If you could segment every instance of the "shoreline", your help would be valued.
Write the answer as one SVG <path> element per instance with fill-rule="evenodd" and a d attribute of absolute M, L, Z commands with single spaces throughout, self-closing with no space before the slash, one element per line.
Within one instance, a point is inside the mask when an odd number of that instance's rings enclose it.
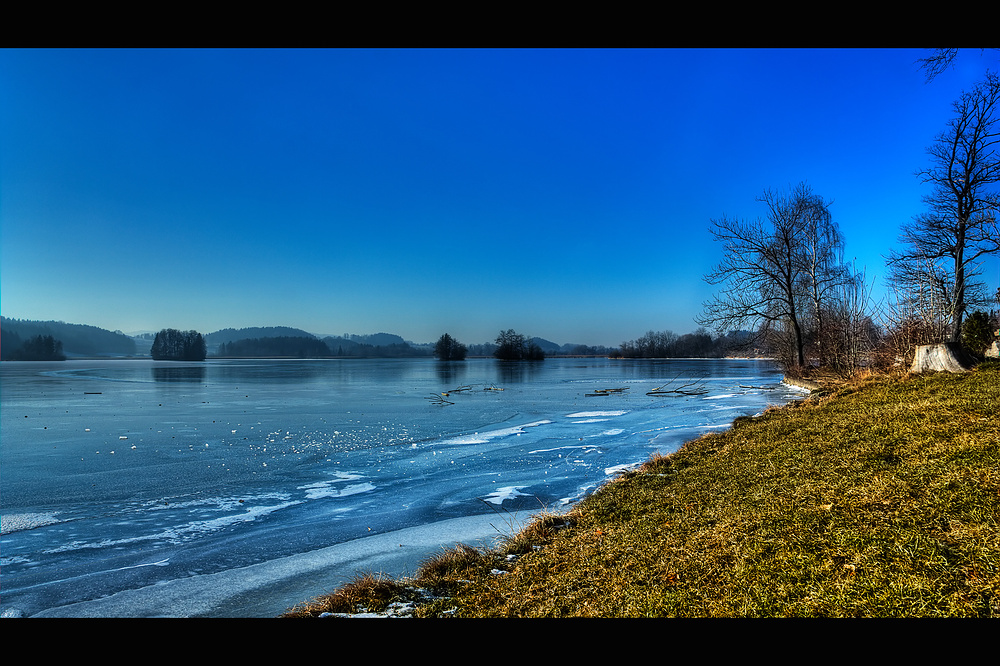
<path fill-rule="evenodd" d="M 421 562 L 432 555 L 461 543 L 475 547 L 490 547 L 510 529 L 503 517 L 490 513 L 442 521 L 388 532 L 240 568 L 172 580 L 136 589 L 122 591 L 104 598 L 47 609 L 31 616 L 39 618 L 274 618 L 298 604 L 341 586 L 363 572 L 379 573 L 394 579 L 414 574 Z M 143 610 L 156 607 L 156 614 Z"/>
<path fill-rule="evenodd" d="M 511 544 L 510 550 L 476 558 L 462 557 L 449 570 L 437 569 L 393 600 L 382 614 L 366 611 L 385 607 L 387 589 L 360 590 L 327 608 L 314 607 L 306 617 L 975 617 L 997 617 L 996 572 L 990 569 L 1000 546 L 990 529 L 995 519 L 997 478 L 997 425 L 992 408 L 998 398 L 997 366 L 986 364 L 962 377 L 949 373 L 869 378 L 831 393 L 831 399 L 807 399 L 801 408 L 773 410 L 767 418 L 740 421 L 732 432 L 701 439 L 588 497 L 585 509 L 566 525 L 548 524 Z M 412 596 L 423 588 L 442 591 L 425 602 Z M 344 613 L 346 603 L 363 613 Z"/>
<path fill-rule="evenodd" d="M 785 384 L 810 391 L 814 391 L 823 388 L 822 384 L 814 381 L 803 379 L 792 378 L 785 376 L 781 381 Z"/>

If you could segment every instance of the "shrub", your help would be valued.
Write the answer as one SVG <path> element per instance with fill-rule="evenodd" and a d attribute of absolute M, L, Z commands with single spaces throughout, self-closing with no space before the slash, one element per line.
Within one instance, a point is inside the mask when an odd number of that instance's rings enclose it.
<path fill-rule="evenodd" d="M 993 342 L 993 330 L 989 315 L 981 311 L 976 311 L 969 316 L 963 324 L 961 338 L 963 347 L 972 355 L 980 359 L 984 357 L 985 350 Z"/>

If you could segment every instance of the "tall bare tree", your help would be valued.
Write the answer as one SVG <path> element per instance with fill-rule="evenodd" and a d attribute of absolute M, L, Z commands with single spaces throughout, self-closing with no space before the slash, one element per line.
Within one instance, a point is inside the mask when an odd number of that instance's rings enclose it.
<path fill-rule="evenodd" d="M 903 227 L 900 239 L 903 249 L 892 252 L 889 258 L 890 277 L 896 284 L 904 286 L 911 297 L 926 299 L 931 295 L 940 304 L 938 315 L 947 325 L 947 337 L 956 342 L 960 339 L 962 320 L 969 309 L 986 301 L 982 285 L 976 282 L 981 258 L 987 254 L 1000 252 L 1000 227 L 998 223 L 1000 204 L 1000 79 L 996 74 L 988 73 L 985 79 L 954 103 L 955 115 L 928 150 L 931 165 L 917 173 L 931 188 L 931 193 L 923 198 L 928 210 Z"/>
<path fill-rule="evenodd" d="M 704 278 L 708 283 L 722 286 L 720 292 L 707 302 L 698 323 L 721 332 L 740 330 L 756 331 L 760 336 L 783 339 L 788 364 L 800 367 L 805 365 L 805 345 L 808 333 L 820 319 L 827 299 L 843 272 L 839 265 L 842 238 L 829 213 L 828 203 L 802 182 L 787 195 L 768 190 L 758 199 L 768 210 L 768 218 L 749 221 L 725 218 L 712 221 L 710 231 L 723 245 L 723 258 L 716 268 Z"/>

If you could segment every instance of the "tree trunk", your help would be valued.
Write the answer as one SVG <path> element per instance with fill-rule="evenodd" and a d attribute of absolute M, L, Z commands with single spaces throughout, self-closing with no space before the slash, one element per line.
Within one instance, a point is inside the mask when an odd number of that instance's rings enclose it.
<path fill-rule="evenodd" d="M 967 356 L 956 343 L 943 343 L 928 345 L 920 345 L 916 347 L 915 357 L 909 372 L 917 373 L 941 371 L 946 372 L 958 373 L 967 371 L 974 365 L 974 361 Z"/>

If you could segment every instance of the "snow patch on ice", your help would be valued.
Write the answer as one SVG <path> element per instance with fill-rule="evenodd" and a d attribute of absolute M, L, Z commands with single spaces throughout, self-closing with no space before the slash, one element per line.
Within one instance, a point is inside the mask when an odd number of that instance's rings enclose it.
<path fill-rule="evenodd" d="M 525 486 L 511 486 L 498 489 L 486 497 L 485 501 L 492 503 L 496 505 L 501 505 L 503 501 L 521 496 L 528 496 L 519 490 Z"/>
<path fill-rule="evenodd" d="M 565 450 L 576 450 L 580 449 L 591 450 L 599 450 L 598 447 L 593 444 L 582 443 L 584 444 L 566 445 L 541 449 L 535 449 L 528 451 L 528 454 L 542 454 Z"/>
<path fill-rule="evenodd" d="M 348 485 L 342 488 L 333 487 L 334 481 L 320 482 L 301 487 L 306 493 L 306 497 L 311 500 L 334 497 L 345 497 L 375 490 L 376 486 L 369 482 Z"/>
<path fill-rule="evenodd" d="M 455 444 L 484 444 L 489 442 L 494 439 L 523 434 L 525 429 L 552 423 L 550 420 L 541 420 L 532 423 L 484 432 L 477 432 L 448 439 L 441 443 L 446 445 Z"/>
<path fill-rule="evenodd" d="M 0 533 L 5 534 L 23 530 L 28 530 L 59 522 L 55 512 L 32 512 L 30 513 L 12 514 L 0 516 Z"/>
<path fill-rule="evenodd" d="M 213 504 L 215 506 L 196 512 L 200 514 L 206 514 L 213 509 L 228 512 L 239 509 L 240 513 L 231 513 L 204 520 L 198 520 L 164 529 L 158 532 L 121 539 L 113 539 L 107 538 L 92 542 L 77 540 L 43 551 L 50 554 L 90 549 L 98 550 L 136 543 L 154 541 L 163 541 L 178 543 L 241 523 L 252 522 L 259 518 L 275 512 L 302 503 L 298 501 L 288 501 L 266 506 L 257 506 L 245 507 L 244 503 L 235 498 L 216 498 L 212 500 L 202 500 L 175 504 L 169 507 L 175 509 L 183 506 L 192 507 L 199 505 Z"/>
<path fill-rule="evenodd" d="M 297 489 L 306 490 L 306 498 L 311 500 L 335 497 L 345 497 L 375 490 L 376 486 L 368 481 L 359 482 L 364 479 L 364 475 L 354 472 L 345 472 L 337 471 L 332 473 L 335 478 L 330 480 L 317 482 L 301 486 Z M 351 483 L 342 487 L 336 487 L 336 484 L 358 480 L 359 483 Z"/>
<path fill-rule="evenodd" d="M 612 410 L 608 411 L 587 411 L 571 413 L 566 415 L 566 418 L 582 418 L 595 417 L 618 416 L 628 413 L 628 410 Z"/>

